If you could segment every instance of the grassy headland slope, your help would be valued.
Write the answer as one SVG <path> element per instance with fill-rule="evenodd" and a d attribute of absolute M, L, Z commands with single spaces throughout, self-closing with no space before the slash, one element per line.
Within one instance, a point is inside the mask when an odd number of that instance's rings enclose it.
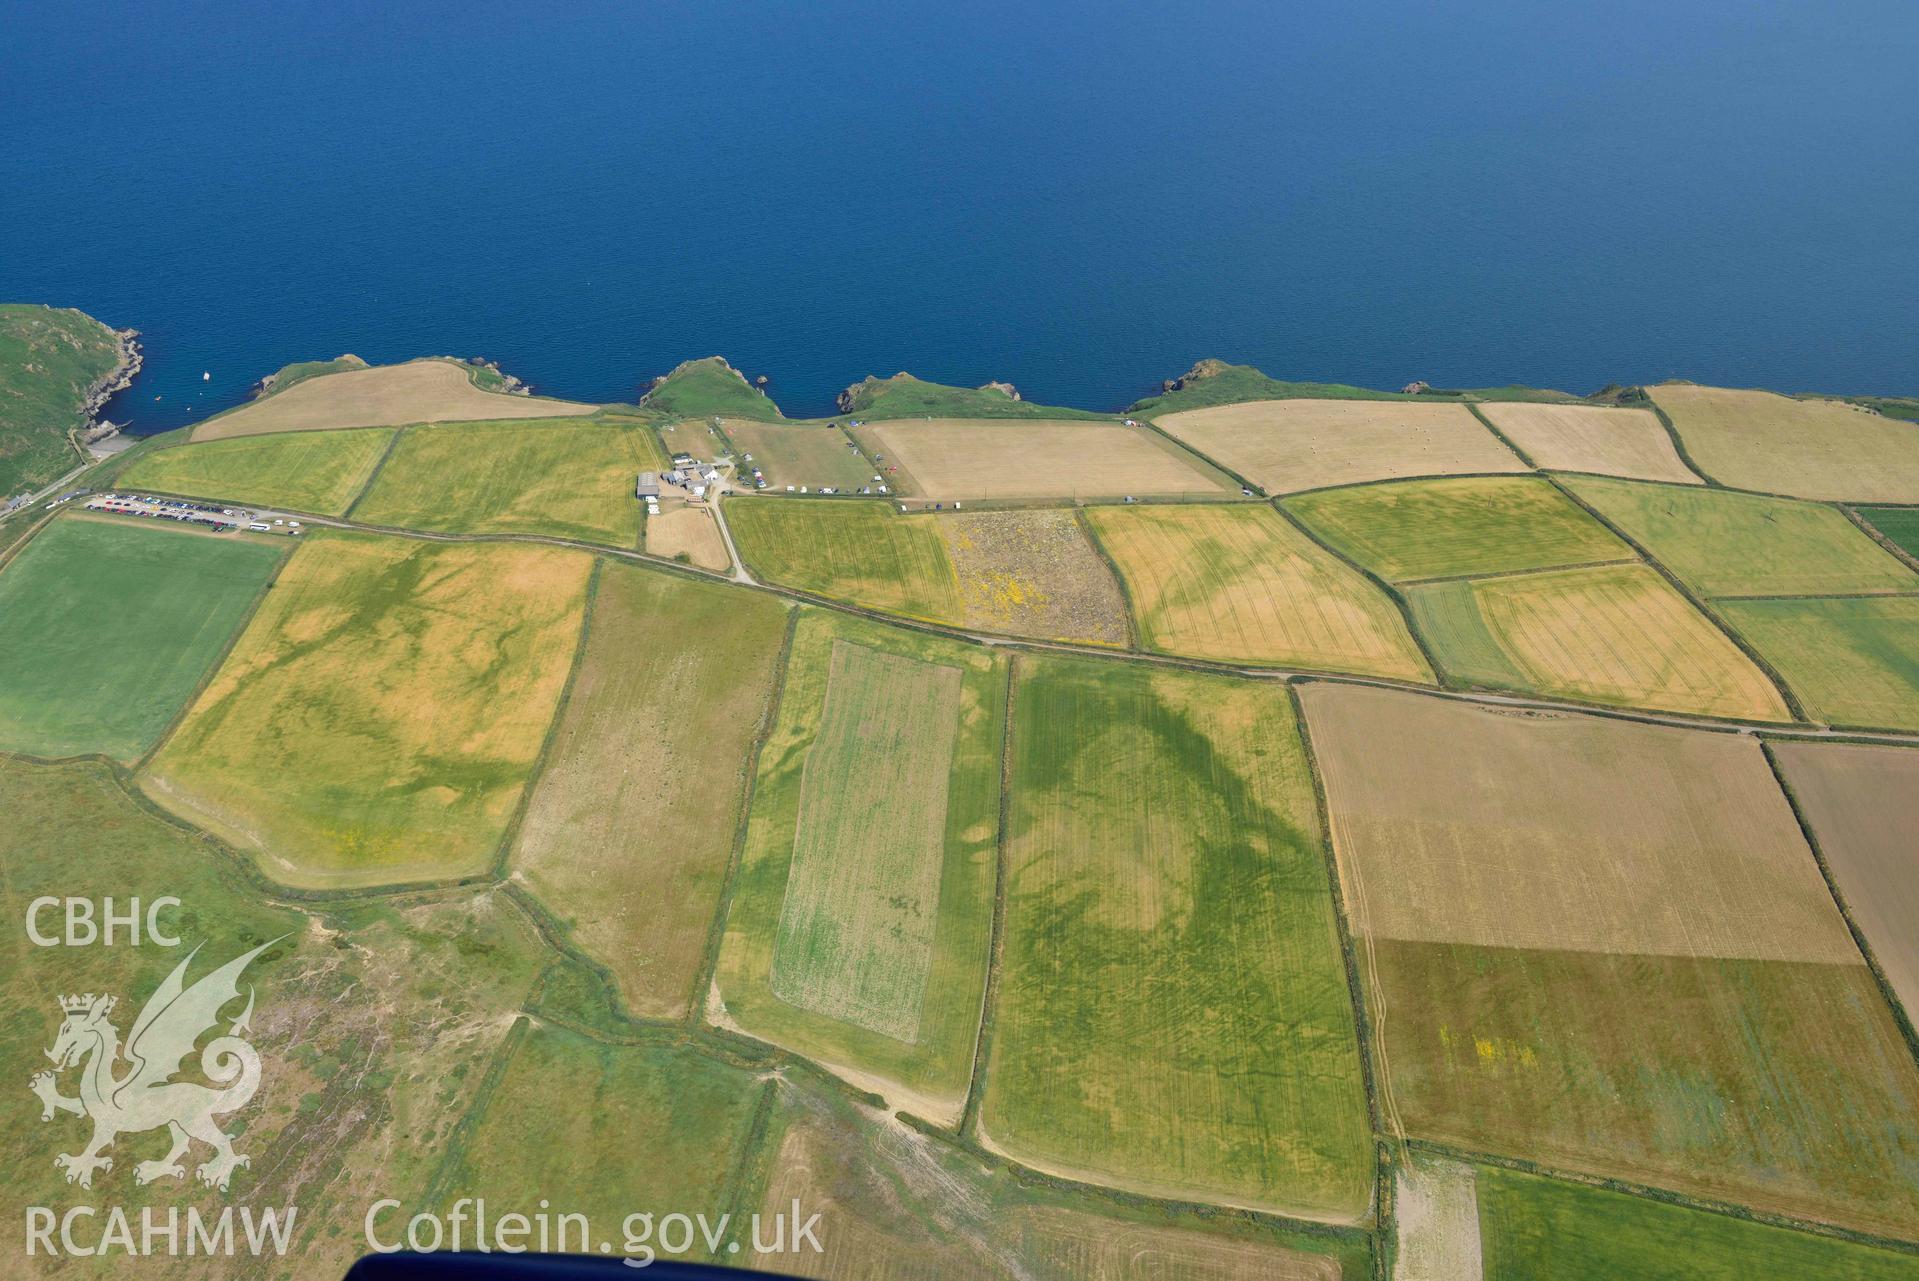
<path fill-rule="evenodd" d="M 761 420 L 779 419 L 783 417 L 777 405 L 722 357 L 713 356 L 683 362 L 658 380 L 641 399 L 641 406 L 670 416 L 683 417 L 738 417 Z"/>
<path fill-rule="evenodd" d="M 86 424 L 94 394 L 112 380 L 122 361 L 121 337 L 107 326 L 77 310 L 22 304 L 0 304 L 0 501 L 58 478 L 84 460 L 70 441 L 69 433 Z"/>
<path fill-rule="evenodd" d="M 928 382 L 903 371 L 885 379 L 871 376 L 839 393 L 838 404 L 841 413 L 862 419 L 917 417 L 954 418 L 1035 418 L 1046 419 L 1111 417 L 1083 410 L 1045 406 L 1024 401 L 1008 384 L 990 383 L 974 389 Z"/>

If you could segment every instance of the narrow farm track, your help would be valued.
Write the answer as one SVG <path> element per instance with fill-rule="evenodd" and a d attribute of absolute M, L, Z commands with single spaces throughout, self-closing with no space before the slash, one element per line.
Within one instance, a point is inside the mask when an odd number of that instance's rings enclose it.
<path fill-rule="evenodd" d="M 1517 694 L 1447 689 L 1390 678 L 1330 673 L 1312 669 L 1240 665 L 1147 652 L 1032 638 L 1021 638 L 904 618 L 795 589 L 753 579 L 734 550 L 735 570 L 731 573 L 706 570 L 642 552 L 557 536 L 536 534 L 459 534 L 394 527 L 314 514 L 259 511 L 261 518 L 292 515 L 307 525 L 440 542 L 509 542 L 536 543 L 618 558 L 709 581 L 731 583 L 801 603 L 858 616 L 908 630 L 958 638 L 978 644 L 1030 652 L 1055 652 L 1282 682 L 1313 680 L 1395 689 L 1459 701 L 1537 711 L 1608 716 L 1666 726 L 1792 738 L 1833 738 L 1919 747 L 1919 733 L 1838 728 L 1814 722 L 1767 723 L 1637 709 Z"/>

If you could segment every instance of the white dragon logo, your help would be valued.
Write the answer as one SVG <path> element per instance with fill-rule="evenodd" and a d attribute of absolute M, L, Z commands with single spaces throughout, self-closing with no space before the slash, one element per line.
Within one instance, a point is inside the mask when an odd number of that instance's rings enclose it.
<path fill-rule="evenodd" d="M 42 1122 L 51 1120 L 58 1111 L 92 1118 L 93 1136 L 83 1152 L 55 1157 L 69 1183 L 91 1188 L 94 1171 L 110 1171 L 114 1161 L 103 1154 L 118 1135 L 168 1127 L 174 1145 L 163 1159 L 141 1161 L 134 1170 L 141 1186 L 163 1177 L 185 1178 L 181 1161 L 195 1139 L 214 1148 L 214 1156 L 195 1170 L 200 1183 L 226 1190 L 234 1168 L 250 1164 L 212 1118 L 239 1110 L 254 1096 L 262 1076 L 260 1055 L 238 1034 L 249 1031 L 254 997 L 249 988 L 246 1007 L 224 1035 L 211 1040 L 200 1054 L 201 1069 L 213 1086 L 171 1080 L 204 1031 L 215 1026 L 221 1009 L 239 995 L 237 980 L 248 964 L 279 939 L 275 939 L 242 955 L 187 987 L 182 980 L 198 948 L 179 964 L 151 996 L 136 1019 L 124 1047 L 109 1017 L 118 998 L 91 994 L 60 998 L 64 1019 L 54 1044 L 45 1054 L 56 1066 L 33 1076 L 29 1086 L 43 1103 Z M 77 1099 L 60 1094 L 57 1074 L 83 1062 Z M 116 1076 L 116 1065 L 123 1056 L 129 1067 Z"/>

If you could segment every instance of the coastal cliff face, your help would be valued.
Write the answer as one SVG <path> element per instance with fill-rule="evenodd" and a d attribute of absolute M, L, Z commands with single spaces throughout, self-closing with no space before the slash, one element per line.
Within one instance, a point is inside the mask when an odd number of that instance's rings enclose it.
<path fill-rule="evenodd" d="M 110 436 L 119 429 L 99 421 L 99 414 L 112 396 L 129 385 L 142 364 L 136 331 L 115 330 L 77 310 L 26 304 L 0 304 L 0 502 L 55 480 L 85 459 L 78 445 Z"/>

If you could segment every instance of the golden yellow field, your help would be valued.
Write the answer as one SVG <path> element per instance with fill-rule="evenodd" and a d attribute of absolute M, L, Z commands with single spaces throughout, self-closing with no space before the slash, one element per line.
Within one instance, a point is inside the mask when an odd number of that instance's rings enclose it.
<path fill-rule="evenodd" d="M 1553 571 L 1480 580 L 1471 589 L 1485 624 L 1528 687 L 1545 694 L 1661 710 L 1757 720 L 1793 719 L 1775 685 L 1740 649 L 1649 566 L 1633 564 Z"/>
<path fill-rule="evenodd" d="M 1919 850 L 1912 839 L 1919 830 L 1919 749 L 1836 743 L 1781 742 L 1773 750 L 1853 917 L 1910 1017 L 1919 1016 Z"/>
<path fill-rule="evenodd" d="M 328 532 L 313 535 L 290 560 L 229 657 L 141 779 L 153 798 L 254 854 L 273 879 L 303 887 L 341 888 L 463 876 L 487 870 L 536 761 L 577 647 L 592 559 L 564 549 L 500 544 L 446 544 Z"/>
<path fill-rule="evenodd" d="M 591 414 L 596 406 L 485 391 L 474 385 L 465 366 L 458 362 L 429 358 L 396 365 L 350 370 L 308 378 L 282 391 L 207 420 L 194 430 L 191 440 L 203 441 L 276 432 L 374 426 L 393 426 L 422 422 L 548 417 Z"/>
<path fill-rule="evenodd" d="M 1349 400 L 1275 400 L 1230 404 L 1175 413 L 1156 419 L 1159 426 L 1197 451 L 1276 494 L 1389 478 L 1487 472 L 1522 472 L 1531 470 L 1460 404 Z"/>
<path fill-rule="evenodd" d="M 1682 461 L 1663 425 L 1652 412 L 1642 409 L 1526 402 L 1493 402 L 1477 406 L 1480 412 L 1543 469 L 1594 473 L 1636 479 L 1696 484 L 1703 482 Z"/>
<path fill-rule="evenodd" d="M 1400 677 L 1424 682 L 1434 679 L 1395 606 L 1373 583 L 1300 532 L 1266 504 L 1091 508 L 1086 512 L 1097 535 L 1118 566 L 1129 593 L 1142 643 L 1165 652 L 1202 658 Z"/>
<path fill-rule="evenodd" d="M 898 492 L 929 500 L 1122 497 L 1128 495 L 1216 495 L 1225 491 L 1228 482 L 1149 431 L 1112 422 L 1017 420 L 907 419 L 865 423 L 856 431 L 884 461 L 877 464 Z M 900 468 L 897 476 L 883 471 L 892 465 Z"/>
<path fill-rule="evenodd" d="M 1836 401 L 1802 401 L 1762 391 L 1667 384 L 1647 388 L 1655 403 L 1669 416 L 1692 458 L 1707 475 L 1725 485 L 1816 499 L 1897 502 L 1919 502 L 1919 426 Z"/>
<path fill-rule="evenodd" d="M 1596 716 L 1497 707 L 1404 692 L 1315 681 L 1302 688 L 1354 928 L 1379 937 L 1512 948 L 1854 963 L 1858 954 L 1757 741 L 1747 736 L 1655 726 Z"/>
<path fill-rule="evenodd" d="M 699 567 L 720 571 L 730 570 L 731 562 L 714 517 L 709 508 L 667 499 L 659 516 L 647 518 L 645 525 L 645 550 L 652 555 L 668 558 L 684 558 L 686 562 Z"/>

